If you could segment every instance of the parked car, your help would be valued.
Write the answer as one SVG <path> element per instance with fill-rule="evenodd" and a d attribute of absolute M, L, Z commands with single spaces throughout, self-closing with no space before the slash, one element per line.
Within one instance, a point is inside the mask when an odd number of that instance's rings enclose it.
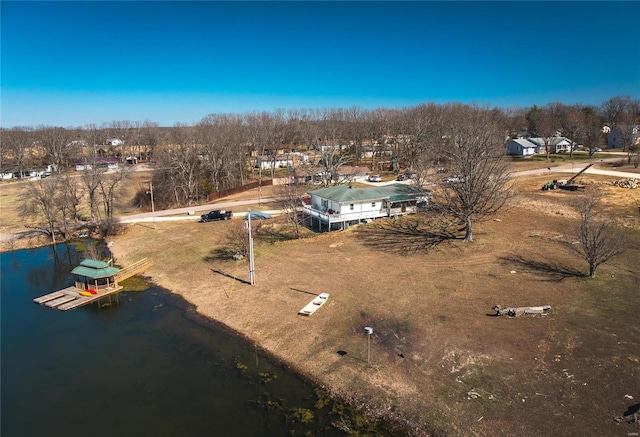
<path fill-rule="evenodd" d="M 455 175 L 445 178 L 445 182 L 450 183 L 460 183 L 464 182 L 465 178 L 461 175 Z"/>
<path fill-rule="evenodd" d="M 214 210 L 202 215 L 201 216 L 201 221 L 204 222 L 214 221 L 221 220 L 227 220 L 232 218 L 232 211 L 228 210 Z"/>
<path fill-rule="evenodd" d="M 406 171 L 408 172 L 403 173 L 398 176 L 396 180 L 401 181 L 407 180 L 410 179 L 417 179 L 417 174 L 412 172 Z"/>
<path fill-rule="evenodd" d="M 368 179 L 369 182 L 382 182 L 380 175 L 369 175 L 367 179 Z"/>
<path fill-rule="evenodd" d="M 269 219 L 272 217 L 269 213 L 261 211 L 250 211 L 252 212 L 245 214 L 245 219 L 249 219 L 249 215 L 251 219 L 252 220 L 262 220 Z"/>

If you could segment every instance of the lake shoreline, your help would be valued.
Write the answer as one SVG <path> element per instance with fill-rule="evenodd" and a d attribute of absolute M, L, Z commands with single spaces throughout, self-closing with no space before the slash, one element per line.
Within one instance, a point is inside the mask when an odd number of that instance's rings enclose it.
<path fill-rule="evenodd" d="M 285 369 L 289 372 L 293 372 L 300 379 L 314 386 L 332 398 L 345 403 L 382 423 L 383 427 L 393 432 L 401 432 L 405 435 L 419 437 L 426 437 L 439 434 L 432 434 L 433 431 L 424 432 L 425 425 L 417 423 L 409 417 L 404 415 L 399 411 L 392 412 L 369 407 L 365 400 L 353 394 L 338 389 L 320 378 L 315 377 L 289 362 L 282 357 L 263 347 L 253 338 L 214 318 L 199 311 L 196 305 L 191 302 L 183 295 L 172 290 L 157 282 L 153 276 L 141 275 L 147 283 L 166 291 L 171 298 L 171 303 L 184 311 L 184 317 L 196 324 L 208 329 L 222 330 L 229 335 L 238 337 L 248 344 L 252 344 L 257 350 L 269 360 Z M 116 253 L 112 251 L 113 256 L 117 257 Z"/>
<path fill-rule="evenodd" d="M 398 409 L 391 410 L 370 405 L 367 401 L 367 388 L 363 386 L 360 394 L 341 389 L 338 384 L 334 384 L 321 377 L 294 363 L 277 353 L 264 346 L 260 340 L 249 334 L 241 331 L 210 314 L 200 310 L 197 304 L 190 299 L 188 293 L 181 293 L 169 282 L 156 275 L 147 272 L 140 275 L 149 285 L 161 288 L 170 296 L 172 304 L 178 307 L 183 311 L 186 318 L 192 322 L 208 329 L 222 330 L 230 335 L 238 337 L 248 344 L 252 345 L 269 360 L 289 371 L 294 373 L 301 379 L 311 384 L 332 398 L 345 403 L 353 408 L 382 423 L 384 427 L 393 432 L 401 431 L 410 435 L 418 437 L 432 435 L 431 427 L 423 423 L 419 423 Z M 41 234 L 36 237 L 32 235 L 28 238 L 17 239 L 22 244 L 0 247 L 0 253 L 6 253 L 14 250 L 33 249 L 49 246 L 49 239 Z M 122 236 L 109 237 L 109 241 L 116 241 L 114 245 L 108 248 L 117 264 L 123 266 L 137 259 L 129 259 L 127 254 L 130 250 L 123 250 L 125 245 Z M 57 242 L 57 244 L 72 244 L 74 240 L 70 240 Z M 371 393 L 372 398 L 376 395 Z"/>

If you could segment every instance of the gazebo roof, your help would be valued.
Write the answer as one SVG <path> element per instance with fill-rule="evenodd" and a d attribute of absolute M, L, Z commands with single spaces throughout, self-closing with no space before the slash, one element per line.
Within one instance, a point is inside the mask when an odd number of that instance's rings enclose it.
<path fill-rule="evenodd" d="M 81 265 L 73 269 L 71 273 L 76 275 L 83 276 L 96 279 L 99 278 L 109 277 L 113 276 L 118 273 L 119 269 L 116 267 L 109 266 L 106 262 L 88 259 L 81 262 Z"/>

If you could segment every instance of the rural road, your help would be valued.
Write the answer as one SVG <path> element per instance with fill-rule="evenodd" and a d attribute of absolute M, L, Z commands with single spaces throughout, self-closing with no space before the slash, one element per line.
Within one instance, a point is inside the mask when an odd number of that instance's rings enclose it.
<path fill-rule="evenodd" d="M 591 163 L 587 162 L 580 162 L 582 163 L 568 164 L 554 167 L 531 170 L 512 173 L 514 177 L 539 175 L 557 173 L 577 173 Z M 640 174 L 628 172 L 622 172 L 614 170 L 605 170 L 594 168 L 593 167 L 586 170 L 584 174 L 591 174 L 611 176 L 623 178 L 640 178 Z M 614 162 L 619 160 L 621 158 L 610 158 L 603 160 L 600 162 Z"/>
<path fill-rule="evenodd" d="M 133 223 L 144 222 L 163 221 L 199 220 L 202 213 L 217 209 L 231 209 L 234 213 L 234 217 L 243 217 L 247 211 L 246 208 L 241 211 L 236 211 L 234 208 L 249 205 L 256 205 L 257 199 L 251 200 L 225 201 L 202 205 L 159 211 L 122 216 L 118 219 L 120 223 Z M 273 197 L 266 197 L 261 199 L 261 202 L 268 203 L 277 199 Z M 276 213 L 279 211 L 264 211 L 270 214 Z"/>

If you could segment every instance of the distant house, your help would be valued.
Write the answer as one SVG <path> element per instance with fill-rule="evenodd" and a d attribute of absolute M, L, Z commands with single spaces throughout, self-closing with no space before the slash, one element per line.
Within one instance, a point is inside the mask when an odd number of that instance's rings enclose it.
<path fill-rule="evenodd" d="M 90 160 L 85 158 L 81 161 L 75 163 L 76 171 L 90 170 L 95 168 L 110 169 L 119 169 L 119 162 L 118 158 L 104 158 L 94 159 Z"/>
<path fill-rule="evenodd" d="M 4 180 L 7 179 L 25 178 L 40 177 L 46 177 L 51 175 L 57 168 L 57 166 L 51 164 L 46 167 L 26 169 L 23 169 L 21 173 L 16 169 L 10 170 L 3 170 L 0 174 L 0 179 Z"/>
<path fill-rule="evenodd" d="M 546 152 L 547 146 L 549 149 L 549 153 L 558 153 L 569 152 L 573 146 L 573 141 L 565 137 L 559 136 L 555 136 L 550 138 L 529 138 L 526 140 L 532 143 L 539 147 L 538 153 L 544 151 Z"/>
<path fill-rule="evenodd" d="M 370 220 L 386 217 L 393 217 L 417 212 L 418 204 L 427 203 L 431 193 L 412 185 L 400 184 L 391 184 L 372 188 L 353 188 L 349 185 L 338 185 L 310 191 L 311 200 L 310 204 L 306 204 L 303 209 L 304 215 L 308 216 L 312 222 L 317 222 L 319 230 L 325 229 L 340 228 L 344 229 L 350 225 Z"/>
<path fill-rule="evenodd" d="M 536 154 L 540 153 L 540 146 L 526 139 L 511 139 L 506 143 L 507 154 L 514 156 L 527 156 Z"/>
<path fill-rule="evenodd" d="M 607 144 L 608 148 L 623 148 L 629 145 L 633 145 L 636 146 L 640 144 L 640 125 L 624 125 L 620 126 L 617 126 L 608 133 L 608 139 Z"/>
<path fill-rule="evenodd" d="M 294 171 L 293 180 L 297 183 L 304 183 L 315 184 L 336 182 L 340 183 L 347 182 L 360 182 L 366 180 L 366 178 L 371 172 L 368 167 L 356 167 L 343 165 L 338 168 L 335 175 L 330 174 L 328 170 L 320 166 L 303 166 L 295 168 Z"/>
<path fill-rule="evenodd" d="M 338 174 L 341 179 L 345 181 L 356 182 L 364 181 L 371 172 L 371 171 L 368 167 L 358 166 L 359 167 L 351 166 L 344 165 L 338 168 Z"/>
<path fill-rule="evenodd" d="M 306 183 L 311 184 L 321 183 L 327 179 L 324 168 L 319 166 L 304 166 L 295 168 L 293 174 L 293 182 L 296 184 Z"/>
<path fill-rule="evenodd" d="M 347 146 L 341 144 L 328 141 L 323 141 L 314 145 L 314 148 L 320 152 L 337 151 L 339 152 L 347 148 Z"/>
<path fill-rule="evenodd" d="M 267 156 L 263 155 L 256 157 L 256 161 L 255 168 L 269 169 L 274 168 L 283 168 L 296 167 L 298 163 L 299 158 L 298 154 L 290 153 L 288 154 L 284 154 L 273 156 Z"/>
<path fill-rule="evenodd" d="M 118 138 L 110 138 L 105 141 L 105 145 L 116 146 L 122 146 L 124 145 L 124 141 Z"/>

